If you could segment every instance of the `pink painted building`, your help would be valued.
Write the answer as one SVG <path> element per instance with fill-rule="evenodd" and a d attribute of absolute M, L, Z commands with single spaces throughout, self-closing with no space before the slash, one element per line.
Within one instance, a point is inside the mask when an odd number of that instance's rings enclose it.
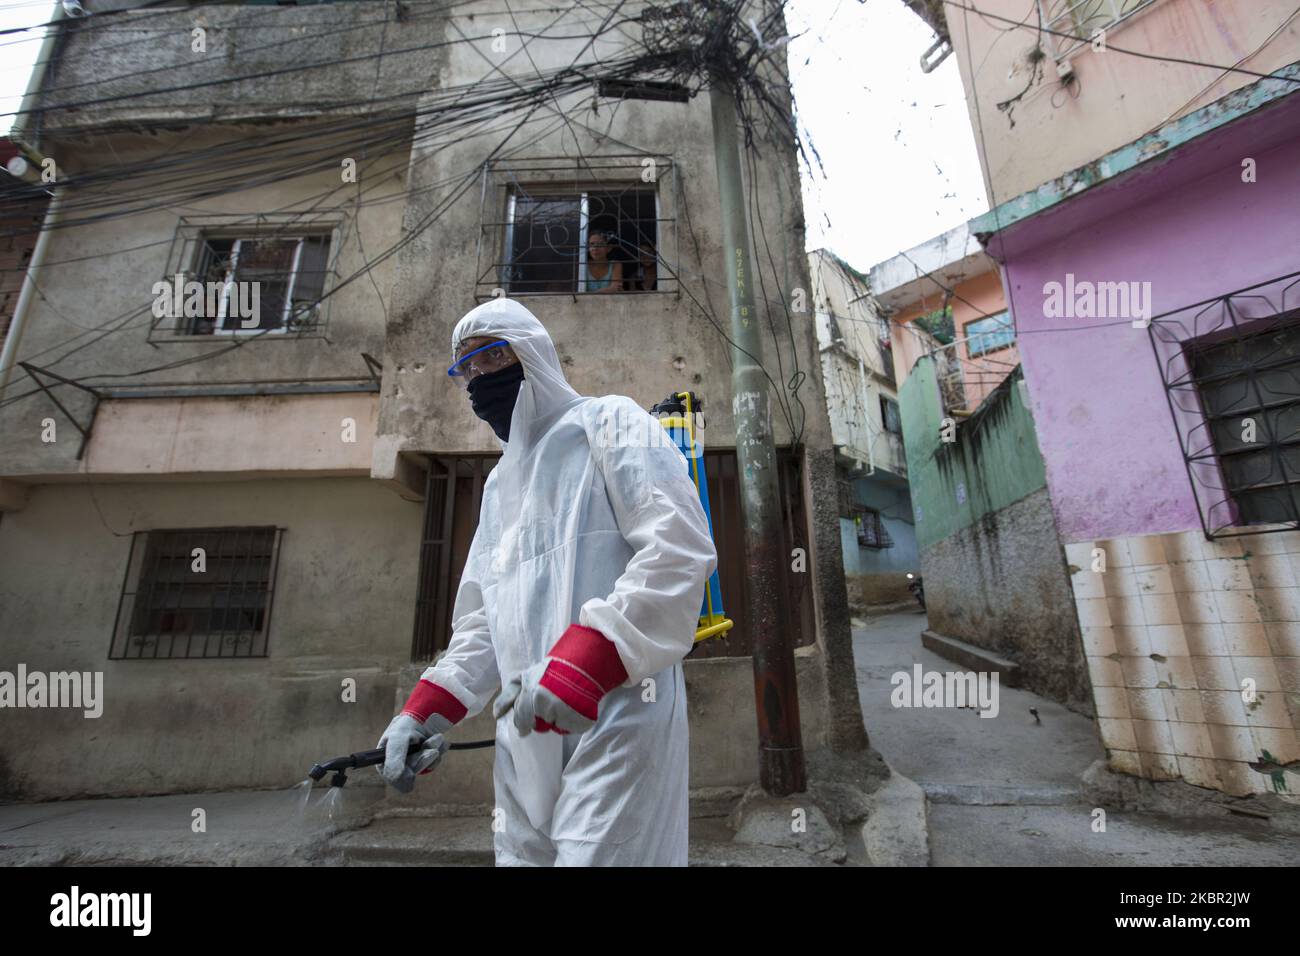
<path fill-rule="evenodd" d="M 869 273 L 875 308 L 890 319 L 895 378 L 901 384 L 921 357 L 931 353 L 945 366 L 944 390 L 948 410 L 959 416 L 971 414 L 1019 364 L 1019 355 L 998 265 L 982 248 L 965 223 L 874 266 Z M 946 314 L 952 333 L 951 341 L 939 341 L 922 327 L 928 317 Z"/>
<path fill-rule="evenodd" d="M 1284 791 L 1280 766 L 1300 759 L 1300 334 L 1300 67 L 1300 38 L 1285 11 L 1266 23 L 1257 4 L 1166 2 L 1135 5 L 1133 18 L 1114 24 L 1110 44 L 1272 73 L 1278 80 L 1210 74 L 1076 45 L 1072 62 L 1016 115 L 1017 127 L 994 129 L 987 102 L 999 95 L 982 78 L 999 74 L 992 60 L 974 90 L 964 62 L 987 51 L 954 30 L 974 119 L 983 115 L 986 171 L 997 204 L 970 226 L 1002 269 L 1056 520 L 1066 554 L 1102 738 L 1112 770 L 1158 780 L 1176 780 L 1240 795 Z M 1021 153 L 1015 144 L 1056 124 L 1063 136 Z M 1080 153 L 1079 132 L 1104 130 L 1091 154 Z M 1141 111 L 1124 90 L 1138 85 L 1153 92 Z M 1046 104 L 1053 86 L 1069 100 L 1054 118 Z M 1177 34 L 1175 24 L 1197 24 L 1198 32 Z"/>

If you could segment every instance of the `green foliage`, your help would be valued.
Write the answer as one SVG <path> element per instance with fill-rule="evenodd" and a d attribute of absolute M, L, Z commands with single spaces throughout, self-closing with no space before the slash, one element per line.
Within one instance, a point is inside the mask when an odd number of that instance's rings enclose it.
<path fill-rule="evenodd" d="M 918 325 L 944 345 L 951 344 L 955 337 L 955 330 L 952 309 L 950 305 L 915 320 Z"/>

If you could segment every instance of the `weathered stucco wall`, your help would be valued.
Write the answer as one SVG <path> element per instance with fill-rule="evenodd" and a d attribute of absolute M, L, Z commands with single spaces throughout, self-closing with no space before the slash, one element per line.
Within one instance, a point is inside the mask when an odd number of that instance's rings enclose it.
<path fill-rule="evenodd" d="M 422 510 L 367 479 L 324 479 L 216 483 L 79 484 L 36 486 L 25 509 L 0 519 L 0 669 L 13 673 L 20 661 L 31 671 L 103 671 L 103 716 L 87 720 L 78 709 L 2 709 L 0 715 L 0 793 L 7 798 L 38 799 L 290 786 L 318 759 L 371 747 L 392 716 L 396 673 L 410 653 Z M 133 529 L 269 525 L 284 527 L 270 620 L 268 658 L 239 660 L 107 660 Z M 356 703 L 342 701 L 343 679 L 356 680 Z"/>
<path fill-rule="evenodd" d="M 1089 710 L 1092 703 L 1086 663 L 1062 547 L 1056 533 L 1047 490 L 1041 488 L 1022 499 L 982 517 L 975 523 L 927 547 L 922 554 L 928 621 L 934 630 L 1001 654 L 1021 664 L 1023 686 L 1082 710 Z"/>
<path fill-rule="evenodd" d="M 626 394 L 646 407 L 687 386 L 706 399 L 705 445 L 733 447 L 729 345 L 714 323 L 725 329 L 729 316 L 711 116 L 707 95 L 685 104 L 633 100 L 600 102 L 599 114 L 583 104 L 586 94 L 560 97 L 523 124 L 495 155 L 500 180 L 575 188 L 594 183 L 642 185 L 642 159 L 654 159 L 659 196 L 662 276 L 679 275 L 687 293 L 590 295 L 518 294 L 518 299 L 543 321 L 555 342 L 569 380 L 581 394 Z M 404 226 L 412 231 L 436 214 L 437 225 L 420 233 L 397 255 L 374 474 L 386 475 L 400 450 L 496 451 L 495 437 L 445 381 L 454 323 L 497 283 L 475 284 L 485 267 L 498 260 L 504 237 L 506 189 L 490 179 L 486 191 L 476 174 L 505 132 L 490 137 L 472 136 L 436 149 L 417 143 L 412 153 Z M 757 276 L 751 285 L 764 330 L 774 322 L 778 341 L 764 335 L 765 362 L 774 380 L 787 382 L 797 368 L 808 376 L 793 407 L 794 429 L 808 445 L 830 445 L 830 431 L 822 394 L 811 302 L 805 294 L 806 313 L 789 312 L 794 290 L 811 288 L 803 244 L 802 205 L 792 144 L 762 138 L 752 185 L 756 214 L 752 216 Z M 495 54 L 488 38 L 452 48 L 440 82 L 453 86 L 482 76 Z M 538 70 L 566 66 L 582 52 L 585 40 L 579 38 L 529 45 Z M 777 406 L 782 389 L 772 388 L 774 436 L 780 445 L 792 439 L 792 428 Z M 469 173 L 467 187 L 453 202 L 438 183 Z M 520 13 L 519 30 L 542 30 L 554 16 Z M 530 61 L 520 55 L 502 67 L 521 77 L 536 76 Z M 585 57 L 611 55 L 615 42 L 601 39 Z M 566 110 L 570 122 L 557 120 L 556 110 Z"/>
<path fill-rule="evenodd" d="M 1090 701 L 1086 667 L 1062 548 L 1050 506 L 1043 465 L 1019 375 L 1013 375 L 992 394 L 977 414 L 957 425 L 954 443 L 941 441 L 940 412 L 933 360 L 920 361 L 903 387 L 903 418 L 909 456 L 909 469 L 930 625 L 938 632 L 1002 654 L 1020 663 L 1027 688 L 1086 710 Z"/>
<path fill-rule="evenodd" d="M 80 466 L 81 475 L 167 479 L 191 477 L 239 476 L 243 478 L 283 476 L 369 476 L 378 394 L 352 391 L 348 393 L 268 396 L 170 398 L 107 400 L 99 406 Z M 24 474 L 20 461 L 5 468 L 10 478 L 30 484 L 50 479 L 73 480 L 69 474 Z M 55 419 L 56 441 L 76 447 L 82 437 L 69 423 Z M 14 434 L 13 440 L 39 440 L 43 427 L 33 420 L 25 434 Z"/>
<path fill-rule="evenodd" d="M 1006 273 L 1020 330 L 1023 367 L 1061 534 L 1066 542 L 1197 529 L 1200 519 L 1148 331 L 1122 317 L 1045 317 L 1048 282 L 1147 282 L 1152 318 L 1293 272 L 1300 231 L 1295 199 L 1300 193 L 1300 140 L 1294 133 L 1300 112 L 1300 95 L 1294 97 L 1180 148 L 1169 161 L 1076 197 L 995 239 L 990 248 L 1007 259 Z M 1185 339 L 1197 327 L 1195 308 L 1166 324 L 1167 333 Z M 1255 158 L 1260 173 L 1256 182 L 1242 182 L 1242 156 Z M 1277 306 L 1293 307 L 1294 291 L 1264 290 Z"/>
<path fill-rule="evenodd" d="M 184 209 L 161 208 L 51 232 L 39 296 L 32 299 L 18 359 L 94 386 L 144 386 L 200 388 L 227 383 L 290 382 L 321 378 L 365 382 L 371 378 L 360 353 L 383 354 L 385 308 L 391 296 L 392 259 L 375 264 L 369 278 L 361 273 L 371 259 L 400 240 L 400 202 L 356 205 L 357 185 L 343 186 L 338 169 L 241 188 L 238 192 L 188 202 Z M 230 336 L 166 336 L 151 343 L 151 329 L 164 323 L 152 315 L 155 282 L 170 280 L 180 265 L 177 238 L 182 219 L 214 225 L 235 221 L 246 223 L 273 211 L 285 217 L 299 212 L 305 225 L 324 220 L 337 224 L 333 279 L 326 284 L 324 335 L 265 335 L 244 338 L 236 349 Z M 46 395 L 39 394 L 0 406 L 0 468 L 8 475 L 45 476 L 75 474 L 86 466 L 75 459 L 80 439 L 72 425 Z M 238 138 L 237 131 L 207 127 L 177 133 L 67 139 L 78 169 L 88 169 L 107 151 L 125 162 L 155 156 L 171 149 L 220 148 Z M 401 194 L 405 183 L 407 149 L 358 163 L 358 176 L 370 199 Z M 80 390 L 61 385 L 57 397 L 83 424 L 88 421 L 94 398 Z M 5 397 L 34 390 L 34 382 L 16 368 Z M 41 421 L 47 417 L 57 420 L 60 441 L 41 442 Z M 160 400 L 164 416 L 180 414 L 180 407 Z M 116 206 L 111 187 L 97 199 Z M 69 202 L 90 199 L 73 189 Z M 335 283 L 356 276 L 352 281 L 330 294 Z M 128 377 L 124 373 L 157 368 L 154 372 Z"/>
<path fill-rule="evenodd" d="M 182 117 L 189 121 L 210 122 L 323 115 L 366 115 L 376 110 L 411 110 L 419 94 L 434 85 L 442 59 L 448 19 L 442 10 L 415 3 L 401 17 L 397 5 L 371 0 L 293 6 L 205 3 L 197 6 L 110 13 L 141 4 L 118 0 L 87 0 L 82 6 L 103 17 L 91 27 L 65 30 L 40 104 L 51 111 L 44 120 L 49 127 L 88 128 L 114 122 L 161 122 Z M 195 28 L 203 28 L 203 50 L 196 50 Z M 111 41 L 106 42 L 99 28 L 111 25 Z M 509 27 L 508 14 L 499 13 L 500 26 Z M 492 23 L 483 30 L 491 38 Z"/>
<path fill-rule="evenodd" d="M 982 0 L 979 10 L 1011 21 L 991 20 L 950 5 L 944 9 L 977 140 L 983 143 L 985 176 L 993 206 L 1135 140 L 1153 129 L 1254 81 L 1249 75 L 1210 70 L 1187 63 L 1158 62 L 1109 50 L 1095 51 L 1088 43 L 1068 56 L 1078 82 L 1065 92 L 1050 52 L 1060 40 L 1035 32 L 1033 19 L 1022 29 L 1013 25 L 1025 21 L 1027 4 L 1019 0 Z M 1107 33 L 1106 42 L 1115 47 L 1214 64 L 1237 64 L 1265 75 L 1300 58 L 1300 22 L 1287 22 L 1295 7 L 1286 0 L 1160 0 Z M 1028 55 L 1041 42 L 1049 55 L 1042 63 L 1042 78 L 1031 85 L 1033 67 Z M 997 106 L 1025 91 L 1009 113 Z"/>
<path fill-rule="evenodd" d="M 909 477 L 918 544 L 923 549 L 1044 486 L 1046 481 L 1033 420 L 1029 413 L 1022 380 L 1016 375 L 1006 381 L 977 415 L 956 424 L 953 441 L 942 440 L 943 419 L 933 360 L 923 359 L 902 388 L 902 414 L 909 465 Z"/>

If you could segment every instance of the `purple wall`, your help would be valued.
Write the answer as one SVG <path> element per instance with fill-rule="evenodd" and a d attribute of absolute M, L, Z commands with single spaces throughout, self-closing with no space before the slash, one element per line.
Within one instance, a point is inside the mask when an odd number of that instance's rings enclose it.
<path fill-rule="evenodd" d="M 1114 318 L 1045 318 L 1043 286 L 1073 273 L 1077 280 L 1150 282 L 1152 314 L 1159 315 L 1300 269 L 1300 95 L 1184 145 L 1153 169 L 1142 167 L 1119 182 L 1099 187 L 1003 232 L 988 247 L 1005 264 L 1004 279 L 1020 336 L 1019 346 L 1060 535 L 1065 542 L 1196 529 L 1201 524 L 1148 331 Z M 1257 160 L 1257 182 L 1242 183 L 1242 159 Z"/>

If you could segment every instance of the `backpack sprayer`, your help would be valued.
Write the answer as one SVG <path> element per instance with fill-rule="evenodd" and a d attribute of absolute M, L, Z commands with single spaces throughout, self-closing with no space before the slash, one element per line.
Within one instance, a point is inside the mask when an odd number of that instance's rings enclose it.
<path fill-rule="evenodd" d="M 695 438 L 696 413 L 702 413 L 703 402 L 695 393 L 687 391 L 673 394 L 651 408 L 651 414 L 658 418 L 686 460 L 687 468 L 695 486 L 708 521 L 709 533 L 713 538 L 713 525 L 703 455 L 703 444 Z M 735 623 L 726 617 L 722 602 L 719 574 L 716 568 L 709 579 L 705 592 L 695 639 L 695 643 L 727 633 Z"/>
<path fill-rule="evenodd" d="M 679 392 L 650 408 L 651 414 L 658 418 L 685 459 L 687 467 L 706 515 L 711 537 L 714 532 L 701 442 L 695 439 L 696 413 L 702 413 L 702 400 L 692 392 Z M 695 643 L 727 633 L 735 623 L 725 615 L 722 603 L 719 574 L 716 568 L 709 579 L 705 592 L 695 635 Z M 347 783 L 347 770 L 383 764 L 386 750 L 378 748 L 335 758 L 313 765 L 307 776 L 316 783 L 332 772 L 330 787 L 342 787 Z M 449 750 L 470 750 L 494 746 L 494 739 L 450 744 Z M 414 755 L 422 749 L 422 744 L 412 744 L 407 756 Z"/>

